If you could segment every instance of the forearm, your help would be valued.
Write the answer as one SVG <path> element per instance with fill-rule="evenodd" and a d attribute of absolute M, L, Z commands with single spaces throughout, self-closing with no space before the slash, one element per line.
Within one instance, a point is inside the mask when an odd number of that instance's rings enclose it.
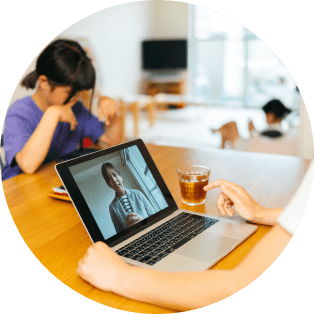
<path fill-rule="evenodd" d="M 245 287 L 263 273 L 275 260 L 280 254 L 291 238 L 291 235 L 277 225 L 259 241 L 247 256 L 238 266 L 231 270 L 210 270 L 202 272 L 190 272 L 174 273 L 143 269 L 131 266 L 126 267 L 123 272 L 119 273 L 117 283 L 112 291 L 128 298 L 135 299 L 139 301 L 155 304 L 168 308 L 179 310 L 187 310 L 199 308 L 214 303 L 227 297 L 235 293 Z"/>
<path fill-rule="evenodd" d="M 257 212 L 254 217 L 254 218 L 251 222 L 260 224 L 273 226 L 277 224 L 278 218 L 281 213 L 283 210 L 283 208 L 270 208 L 272 209 L 262 207 L 261 210 L 257 211 Z"/>
<path fill-rule="evenodd" d="M 46 111 L 37 127 L 29 139 L 26 143 L 21 151 L 17 153 L 15 158 L 17 163 L 22 170 L 26 173 L 30 174 L 35 172 L 41 165 L 45 159 L 49 150 L 53 136 L 55 130 L 58 123 L 58 119 L 56 115 L 50 114 Z"/>
<path fill-rule="evenodd" d="M 291 238 L 291 234 L 284 230 L 280 225 L 276 225 L 257 243 L 243 261 L 239 264 L 233 269 L 234 277 L 239 282 L 235 283 L 239 290 L 245 287 L 263 273 L 278 257 L 287 245 Z"/>
<path fill-rule="evenodd" d="M 179 310 L 187 310 L 199 308 L 213 303 L 225 298 L 236 291 L 232 279 L 232 271 L 222 270 L 214 270 L 202 272 L 185 272 L 175 273 L 158 271 L 139 268 L 131 266 L 120 274 L 118 284 L 114 292 L 129 298 L 144 302 L 155 304 L 164 307 Z"/>

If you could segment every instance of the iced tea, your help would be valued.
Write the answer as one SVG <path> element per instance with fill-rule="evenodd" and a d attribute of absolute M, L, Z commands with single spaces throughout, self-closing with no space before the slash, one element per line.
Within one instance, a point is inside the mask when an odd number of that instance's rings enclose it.
<path fill-rule="evenodd" d="M 203 190 L 203 187 L 208 184 L 208 179 L 201 181 L 191 181 L 181 180 L 179 179 L 180 186 L 182 198 L 185 203 L 190 203 L 197 204 L 202 203 L 205 201 L 206 197 L 206 191 Z"/>
<path fill-rule="evenodd" d="M 180 189 L 181 191 L 182 200 L 185 204 L 193 206 L 195 205 L 199 205 L 204 203 L 206 198 L 206 192 L 202 188 L 208 184 L 210 170 L 208 168 L 200 166 L 185 166 L 185 167 L 178 169 Z"/>

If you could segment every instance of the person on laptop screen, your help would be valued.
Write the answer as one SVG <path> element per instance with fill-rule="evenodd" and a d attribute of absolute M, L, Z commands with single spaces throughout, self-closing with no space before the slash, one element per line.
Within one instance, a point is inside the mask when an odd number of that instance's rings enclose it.
<path fill-rule="evenodd" d="M 140 221 L 156 213 L 156 211 L 148 200 L 141 191 L 133 189 L 125 189 L 122 176 L 112 163 L 107 162 L 103 164 L 101 168 L 102 174 L 108 186 L 116 192 L 115 197 L 109 206 L 110 215 L 116 231 L 118 233 Z"/>
<path fill-rule="evenodd" d="M 305 197 L 310 188 L 313 177 L 313 161 L 302 183 L 302 184 L 285 209 L 276 208 L 272 209 L 265 208 L 257 203 L 242 186 L 223 180 L 214 181 L 207 185 L 203 190 L 210 190 L 214 188 L 220 188 L 221 192 L 218 197 L 217 206 L 222 215 L 234 216 L 235 211 L 249 222 L 274 226 L 255 246 L 244 259 L 244 260 L 231 270 L 215 270 L 192 272 L 165 272 L 137 267 L 125 263 L 116 252 L 110 249 L 108 245 L 102 242 L 97 242 L 92 245 L 78 265 L 77 272 L 79 276 L 99 289 L 119 294 L 128 298 L 182 311 L 199 308 L 214 303 L 227 297 L 242 289 L 259 276 L 273 263 L 288 243 L 297 228 L 306 206 L 307 197 Z"/>

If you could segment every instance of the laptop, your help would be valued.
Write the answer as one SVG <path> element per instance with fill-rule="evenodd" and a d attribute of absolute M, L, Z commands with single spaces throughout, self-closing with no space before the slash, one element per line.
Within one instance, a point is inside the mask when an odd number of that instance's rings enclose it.
<path fill-rule="evenodd" d="M 142 140 L 138 139 L 133 141 L 95 152 L 56 164 L 56 170 L 90 237 L 93 242 L 102 241 L 106 243 L 121 256 L 124 261 L 135 266 L 166 271 L 198 271 L 210 268 L 256 231 L 257 227 L 247 223 L 216 217 L 187 210 L 179 209 L 146 147 Z"/>

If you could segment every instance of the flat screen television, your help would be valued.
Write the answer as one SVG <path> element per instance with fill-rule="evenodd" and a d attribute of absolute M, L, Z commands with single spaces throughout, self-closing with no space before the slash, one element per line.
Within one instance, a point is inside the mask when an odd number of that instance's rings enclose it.
<path fill-rule="evenodd" d="M 179 39 L 177 40 L 173 40 L 146 40 L 142 42 L 142 68 L 145 70 L 158 70 L 181 69 L 187 69 L 187 40 L 183 40 Z"/>

